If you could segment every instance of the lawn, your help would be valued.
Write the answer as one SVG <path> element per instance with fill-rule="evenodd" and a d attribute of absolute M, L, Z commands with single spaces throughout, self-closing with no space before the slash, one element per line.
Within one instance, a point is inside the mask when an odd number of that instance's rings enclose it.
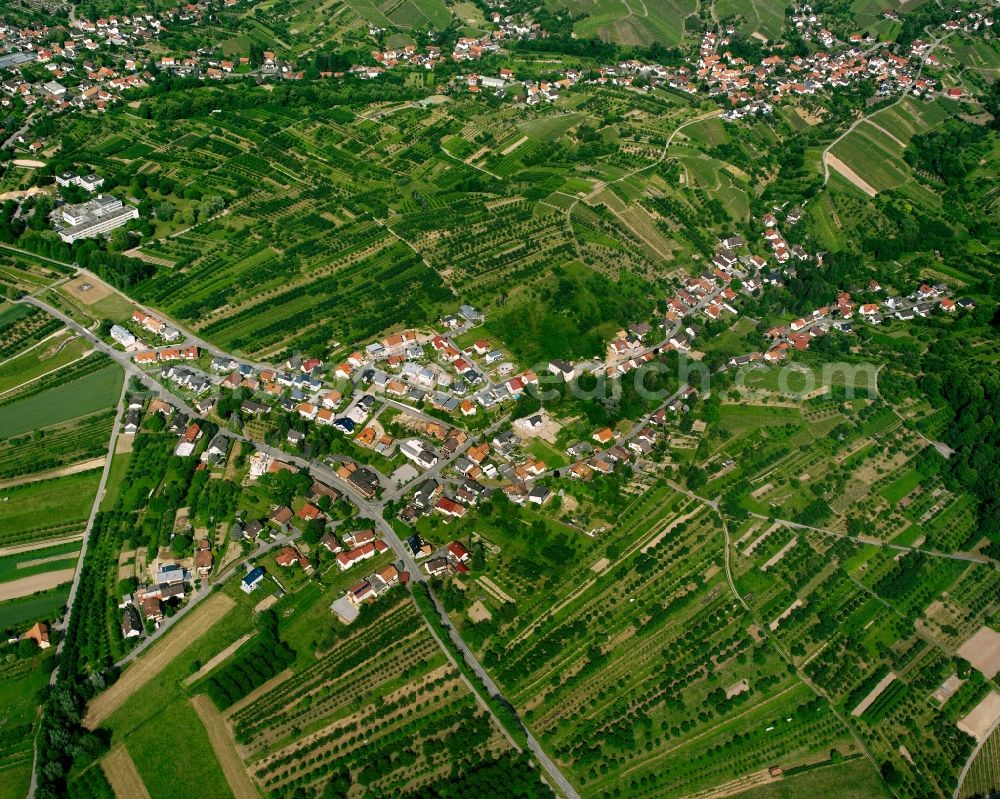
<path fill-rule="evenodd" d="M 897 479 L 885 486 L 879 493 L 890 503 L 895 504 L 912 491 L 920 482 L 922 478 L 921 474 L 915 469 L 911 469 Z"/>
<path fill-rule="evenodd" d="M 109 510 L 114 507 L 121 492 L 131 456 L 131 453 L 120 453 L 114 455 L 110 466 L 105 495 L 101 503 L 101 510 Z"/>
<path fill-rule="evenodd" d="M 540 438 L 530 439 L 530 441 L 527 446 L 528 451 L 536 458 L 542 460 L 549 469 L 557 469 L 563 467 L 569 462 L 567 456 L 554 448 L 549 444 Z"/>
<path fill-rule="evenodd" d="M 64 533 L 77 532 L 82 529 L 90 511 L 101 475 L 100 468 L 89 471 L 12 487 L 0 490 L 0 545 L 40 539 L 59 532 Z"/>
<path fill-rule="evenodd" d="M 124 373 L 117 365 L 111 364 L 102 369 L 68 383 L 47 390 L 38 395 L 17 400 L 0 408 L 0 438 L 7 438 L 88 414 L 114 405 L 119 397 Z"/>

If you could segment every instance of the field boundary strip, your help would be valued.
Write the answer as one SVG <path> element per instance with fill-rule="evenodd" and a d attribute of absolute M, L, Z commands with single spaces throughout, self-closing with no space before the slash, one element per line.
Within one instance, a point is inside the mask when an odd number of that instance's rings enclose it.
<path fill-rule="evenodd" d="M 114 792 L 116 799 L 152 799 L 137 769 L 133 760 L 123 744 L 110 751 L 101 761 L 101 767 Z"/>
<path fill-rule="evenodd" d="M 199 694 L 189 700 L 205 729 L 216 757 L 220 765 L 235 799 L 259 799 L 259 794 L 236 750 L 236 746 L 230 727 L 206 694 Z"/>

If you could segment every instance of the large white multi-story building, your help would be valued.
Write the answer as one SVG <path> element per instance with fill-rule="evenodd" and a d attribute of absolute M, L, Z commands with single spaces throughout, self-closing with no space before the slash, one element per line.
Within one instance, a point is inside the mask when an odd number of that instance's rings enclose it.
<path fill-rule="evenodd" d="M 67 225 L 58 231 L 63 241 L 71 244 L 80 239 L 91 238 L 107 233 L 139 217 L 138 209 L 130 205 L 124 205 L 121 200 L 109 195 L 98 195 L 97 197 L 84 203 L 64 206 L 61 210 L 62 220 Z"/>
<path fill-rule="evenodd" d="M 104 179 L 98 175 L 93 173 L 86 175 L 79 175 L 71 171 L 66 171 L 56 176 L 56 183 L 62 187 L 66 187 L 74 185 L 80 186 L 91 193 L 102 187 L 104 183 Z"/>

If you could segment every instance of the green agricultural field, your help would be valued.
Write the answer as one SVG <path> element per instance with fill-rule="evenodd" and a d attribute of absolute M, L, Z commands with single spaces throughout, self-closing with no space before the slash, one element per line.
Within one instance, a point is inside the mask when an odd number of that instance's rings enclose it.
<path fill-rule="evenodd" d="M 0 489 L 0 546 L 38 540 L 81 531 L 88 516 L 100 478 L 101 469 Z"/>
<path fill-rule="evenodd" d="M 832 153 L 839 158 L 850 168 L 876 190 L 885 190 L 895 188 L 907 180 L 908 168 L 902 160 L 902 148 L 897 141 L 868 122 L 859 126 L 833 149 Z"/>
<path fill-rule="evenodd" d="M 654 2 L 647 0 L 570 0 L 560 4 L 574 14 L 587 14 L 584 19 L 576 23 L 573 30 L 580 38 L 593 36 L 627 45 L 647 45 L 657 41 L 668 46 L 680 42 L 684 34 L 684 23 L 687 17 L 695 13 L 696 7 L 682 0 L 665 0 Z"/>
<path fill-rule="evenodd" d="M 0 305 L 0 328 L 6 328 L 29 314 L 32 310 L 31 306 L 24 304 L 3 301 Z"/>
<path fill-rule="evenodd" d="M 747 34 L 758 33 L 770 39 L 776 39 L 780 37 L 784 29 L 785 24 L 784 13 L 785 5 L 775 0 L 720 0 L 715 6 L 715 12 L 720 19 L 735 19 L 739 20 L 738 28 Z"/>
<path fill-rule="evenodd" d="M 7 359 L 36 344 L 60 329 L 61 323 L 39 309 L 25 305 L 26 311 L 22 311 L 16 306 L 5 310 L 0 317 L 0 359 Z"/>
<path fill-rule="evenodd" d="M 339 635 L 335 645 L 287 680 L 231 715 L 236 738 L 247 754 L 249 772 L 268 790 L 284 790 L 291 780 L 300 785 L 318 786 L 331 763 L 349 767 L 369 789 L 392 795 L 410 795 L 428 784 L 431 773 L 448 761 L 447 750 L 461 738 L 463 748 L 488 763 L 509 750 L 509 744 L 488 716 L 478 709 L 471 694 L 429 634 L 418 611 L 404 594 L 391 592 Z M 353 718 L 358 709 L 374 722 L 363 737 L 355 736 Z M 366 685 L 366 697 L 354 702 L 347 687 L 359 681 Z M 390 746 L 399 759 L 381 760 Z M 304 764 L 304 768 L 289 768 L 294 761 Z M 397 740 L 417 744 L 400 746 Z"/>
<path fill-rule="evenodd" d="M 872 764 L 863 757 L 847 762 L 785 775 L 782 780 L 770 785 L 751 789 L 739 794 L 740 799 L 810 799 L 817 796 L 835 796 L 839 799 L 873 799 L 892 796 Z"/>
<path fill-rule="evenodd" d="M 581 793 L 595 796 L 624 783 L 647 795 L 680 796 L 736 778 L 742 771 L 735 763 L 790 766 L 828 757 L 832 747 L 848 753 L 853 747 L 831 714 L 802 685 L 791 679 L 779 658 L 756 644 L 746 630 L 754 621 L 744 616 L 726 586 L 719 549 L 711 544 L 719 521 L 701 508 L 687 521 L 682 512 L 622 514 L 625 535 L 610 551 L 615 558 L 599 576 L 587 568 L 600 552 L 574 557 L 579 567 L 549 586 L 549 598 L 535 610 L 530 602 L 520 602 L 513 625 L 486 638 L 482 658 L 510 700 L 524 712 L 525 721 L 566 767 Z M 514 558 L 512 568 L 499 568 L 495 582 L 517 594 L 531 573 Z M 473 593 L 499 610 L 489 586 Z M 748 692 L 727 696 L 727 691 L 747 680 Z M 473 626 L 464 628 L 475 639 L 482 635 Z M 504 560 L 512 558 L 503 542 Z"/>
<path fill-rule="evenodd" d="M 768 368 L 750 371 L 744 385 L 749 389 L 765 389 L 779 393 L 800 396 L 832 387 L 843 388 L 850 388 L 860 396 L 867 396 L 869 388 L 874 382 L 874 367 L 864 364 L 832 364 L 819 366 L 792 363 L 780 368 Z"/>
<path fill-rule="evenodd" d="M 736 29 L 727 46 L 737 59 L 818 51 L 816 42 L 787 31 L 785 1 L 546 0 L 543 12 L 508 2 L 551 31 L 547 41 L 511 42 L 478 63 L 394 68 L 376 80 L 315 76 L 390 46 L 440 44 L 490 26 L 490 3 L 443 0 L 269 0 L 228 6 L 158 37 L 157 47 L 177 54 L 205 44 L 232 56 L 265 47 L 305 73 L 300 81 L 159 81 L 101 115 L 65 114 L 45 122 L 58 161 L 100 171 L 109 191 L 164 212 L 140 243 L 146 263 L 101 260 L 102 241 L 69 249 L 31 220 L 24 235 L 11 217 L 8 238 L 93 267 L 128 290 L 86 308 L 64 288 L 41 294 L 78 320 L 127 319 L 133 298 L 236 356 L 277 365 L 293 355 L 321 357 L 329 368 L 390 330 L 440 331 L 462 302 L 483 310 L 486 320 L 458 337 L 462 347 L 484 337 L 519 369 L 546 370 L 549 359 L 605 359 L 609 338 L 641 322 L 659 330 L 686 278 L 710 271 L 721 240 L 740 234 L 740 269 L 777 271 L 761 218 L 772 210 L 787 241 L 823 258 L 785 265 L 785 278 L 730 297 L 737 314 L 721 322 L 691 311 L 692 348 L 714 375 L 711 389 L 648 421 L 657 403 L 623 379 L 613 399 L 579 400 L 564 388 L 541 405 L 562 426 L 552 444 L 533 438 L 489 457 L 502 476 L 484 481 L 494 492 L 461 517 L 393 515 L 411 498 L 391 494 L 390 524 L 439 548 L 457 539 L 470 549 L 469 573 L 432 578 L 434 596 L 503 694 L 493 700 L 518 740 L 524 723 L 583 797 L 666 799 L 746 794 L 752 799 L 884 796 L 949 795 L 973 745 L 956 725 L 992 686 L 954 656 L 965 639 L 1000 614 L 995 532 L 995 298 L 996 125 L 989 125 L 992 46 L 957 33 L 934 45 L 945 66 L 925 73 L 978 95 L 960 103 L 872 98 L 871 84 L 776 100 L 773 115 L 723 121 L 728 99 L 680 91 L 583 80 L 534 106 L 521 93 L 469 92 L 462 76 L 511 68 L 521 80 L 548 81 L 633 58 L 690 66 L 705 28 Z M 356 796 L 491 795 L 490 786 L 529 773 L 424 622 L 432 619 L 422 585 L 391 589 L 344 626 L 329 605 L 393 551 L 342 574 L 327 551 L 311 545 L 312 572 L 277 567 L 274 551 L 255 556 L 270 574 L 261 590 L 246 596 L 234 577 L 214 592 L 235 606 L 185 650 L 177 627 L 122 672 L 118 695 L 162 653 L 184 650 L 104 720 L 113 747 L 125 745 L 152 799 L 229 795 L 235 774 L 250 781 L 248 795 L 309 796 L 337 793 L 329 778 L 346 767 Z M 95 522 L 65 649 L 60 690 L 89 691 L 134 644 L 120 638 L 119 577 L 162 548 L 189 547 L 183 528 L 212 539 L 217 565 L 228 520 L 265 517 L 276 504 L 302 505 L 273 480 L 243 481 L 252 441 L 222 470 L 171 456 L 177 440 L 152 416 L 112 467 L 112 484 Z M 102 459 L 123 374 L 103 357 L 51 351 L 66 333 L 44 313 L 0 303 L 0 481 Z M 784 369 L 764 369 L 740 387 L 729 359 L 769 347 L 767 332 L 850 292 L 856 305 L 910 294 L 925 281 L 977 305 L 819 336 Z M 0 545 L 80 532 L 96 487 L 97 471 L 0 489 Z M 945 9 L 921 0 L 847 0 L 815 9 L 840 40 L 860 30 L 888 40 L 873 51 L 907 52 L 906 38 L 938 32 Z M 623 435 L 615 466 L 565 473 L 567 447 L 607 425 Z M 400 460 L 377 457 L 339 435 L 307 425 L 311 458 L 348 457 L 390 472 Z M 0 559 L 0 582 L 49 573 L 79 550 L 72 544 Z M 558 470 L 535 480 L 556 495 L 543 506 L 508 500 L 505 482 L 530 457 Z M 531 397 L 453 422 L 487 439 L 539 406 Z M 56 615 L 63 589 L 0 605 L 0 616 L 16 626 Z M 836 174 L 823 184 L 821 152 L 862 117 L 832 152 L 879 191 L 871 198 Z M 254 441 L 281 442 L 296 416 L 277 411 L 244 427 Z M 676 353 L 655 352 L 659 389 L 674 393 Z M 824 371 L 825 365 L 864 359 L 881 368 L 878 396 L 871 372 Z M 15 291 L 38 291 L 38 282 L 0 265 L 0 278 Z M 927 700 L 956 672 L 966 681 L 946 703 Z M 80 763 L 69 771 L 69 797 L 89 793 Z M 338 500 L 330 516 L 354 526 L 360 509 Z M 207 669 L 211 659 L 248 634 L 250 642 Z M 379 420 L 396 437 L 401 417 L 394 408 Z M 594 365 L 578 385 L 600 384 L 605 371 Z M 10 169 L 0 189 L 33 180 Z M 222 401 L 210 421 L 231 419 Z M 943 459 L 928 439 L 956 450 Z"/>
<path fill-rule="evenodd" d="M 146 724 L 130 730 L 127 739 L 129 752 L 152 799 L 170 799 L 180 792 L 191 792 L 223 797 L 231 795 L 207 734 L 195 711 L 181 696 L 161 709 Z M 183 758 L 178 758 L 176 752 L 164 746 L 160 732 L 185 740 L 185 745 L 190 747 Z"/>
<path fill-rule="evenodd" d="M 896 503 L 912 491 L 920 483 L 922 478 L 919 472 L 914 469 L 907 472 L 884 488 L 880 492 L 883 497 L 890 503 Z"/>
<path fill-rule="evenodd" d="M 80 151 L 65 156 L 111 169 L 127 151 L 131 172 L 151 175 L 144 194 L 152 203 L 169 202 L 182 213 L 192 202 L 177 195 L 176 183 L 198 181 L 205 194 L 218 194 L 227 204 L 227 214 L 144 244 L 143 251 L 174 266 L 160 269 L 130 293 L 229 350 L 271 358 L 289 350 L 330 355 L 340 344 L 374 338 L 387 328 L 427 326 L 466 300 L 497 316 L 533 282 L 551 280 L 556 271 L 578 261 L 617 284 L 624 273 L 648 280 L 656 275 L 664 258 L 677 260 L 711 245 L 694 220 L 705 220 L 710 202 L 721 235 L 727 212 L 745 220 L 749 198 L 738 166 L 718 164 L 726 175 L 711 180 L 710 195 L 679 190 L 674 165 L 660 164 L 663 138 L 694 113 L 690 99 L 661 92 L 644 95 L 607 86 L 569 94 L 553 108 L 487 107 L 475 96 L 453 95 L 448 103 L 423 109 L 401 102 L 380 118 L 340 103 L 333 83 L 323 91 L 335 93 L 315 105 L 308 120 L 291 125 L 288 110 L 267 105 L 227 110 L 222 116 L 185 118 L 168 137 L 153 122 L 107 116 L 97 125 L 79 116 L 73 119 Z M 564 212 L 566 195 L 635 172 L 604 193 L 611 213 L 579 203 L 569 220 Z M 169 168 L 173 174 L 167 195 L 160 191 L 157 176 Z M 771 143 L 754 134 L 754 152 L 766 152 Z M 378 13 L 391 16 L 395 8 L 386 4 Z M 620 120 L 599 129 L 604 118 Z"/>
<path fill-rule="evenodd" d="M 523 123 L 518 126 L 524 133 L 536 139 L 547 142 L 553 141 L 585 120 L 581 114 L 571 114 L 553 115 L 539 118 Z"/>
<path fill-rule="evenodd" d="M 138 690 L 123 707 L 116 711 L 103 725 L 111 731 L 113 744 L 125 739 L 137 769 L 153 799 L 172 799 L 178 790 L 196 794 L 226 796 L 231 794 L 204 727 L 189 702 L 189 695 L 183 687 L 182 680 L 251 628 L 251 613 L 238 605 L 213 626 L 211 632 L 190 644 L 157 677 Z M 172 756 L 169 747 L 165 748 L 155 730 L 163 728 L 195 744 L 183 760 Z M 132 668 L 142 668 L 142 658 Z"/>
<path fill-rule="evenodd" d="M 961 787 L 959 796 L 963 799 L 972 799 L 972 797 L 989 795 L 990 791 L 995 791 L 1000 784 L 1000 737 L 995 729 L 990 737 L 983 746 L 972 765 Z"/>
<path fill-rule="evenodd" d="M 65 606 L 69 595 L 70 583 L 66 583 L 53 589 L 30 596 L 11 600 L 0 603 L 0 630 L 12 628 L 28 627 L 36 621 L 51 620 L 57 617 Z"/>
<path fill-rule="evenodd" d="M 38 395 L 22 399 L 0 406 L 0 438 L 8 438 L 89 414 L 114 405 L 119 398 L 123 377 L 122 370 L 116 365 L 108 365 L 96 371 L 45 391 Z"/>
<path fill-rule="evenodd" d="M 929 562 L 924 555 L 910 554 L 898 560 L 894 551 L 861 546 L 846 539 L 836 540 L 755 520 L 743 525 L 733 553 L 733 568 L 738 587 L 751 598 L 752 610 L 811 680 L 842 709 L 848 721 L 876 753 L 876 759 L 897 758 L 900 742 L 915 751 L 918 740 L 958 764 L 971 750 L 971 740 L 902 733 L 911 728 L 913 713 L 920 719 L 918 729 L 943 729 L 955 723 L 976 690 L 939 710 L 907 698 L 938 686 L 953 669 L 949 652 L 936 645 L 928 647 L 905 618 L 908 613 L 920 613 L 943 592 L 963 587 L 947 617 L 972 613 L 953 634 L 960 639 L 976 628 L 978 613 L 989 613 L 996 602 L 981 603 L 974 597 L 996 585 L 996 578 L 979 565 L 948 561 Z M 864 713 L 855 710 L 889 669 L 899 677 Z M 935 774 L 943 790 L 949 783 L 949 774 Z M 862 563 L 858 555 L 868 549 Z"/>
<path fill-rule="evenodd" d="M 953 45 L 957 61 L 968 69 L 978 73 L 989 81 L 991 73 L 996 80 L 996 72 L 1000 65 L 1000 49 L 995 39 L 987 41 L 978 37 L 961 41 L 956 41 Z"/>
<path fill-rule="evenodd" d="M 7 391 L 46 373 L 50 372 L 81 357 L 89 348 L 89 344 L 81 339 L 65 336 L 58 336 L 51 339 L 12 359 L 0 364 L 0 397 Z"/>
<path fill-rule="evenodd" d="M 96 414 L 27 432 L 0 441 L 0 478 L 15 478 L 62 467 L 106 455 L 115 412 L 108 410 Z"/>
<path fill-rule="evenodd" d="M 59 545 L 32 550 L 14 555 L 0 557 L 0 583 L 57 569 L 63 569 L 74 565 L 81 546 L 80 542 L 69 542 Z"/>
<path fill-rule="evenodd" d="M 54 663 L 54 649 L 48 653 L 21 660 L 11 653 L 9 661 L 0 666 L 0 705 L 4 710 L 0 723 L 0 739 L 4 742 L 0 748 L 0 799 L 21 799 L 26 794 L 31 777 L 33 732 L 37 727 L 37 698 L 47 684 L 49 674 Z"/>

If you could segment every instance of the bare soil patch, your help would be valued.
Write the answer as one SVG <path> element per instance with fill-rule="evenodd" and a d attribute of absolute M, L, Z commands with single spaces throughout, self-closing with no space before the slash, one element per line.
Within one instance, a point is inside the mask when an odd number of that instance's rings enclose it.
<path fill-rule="evenodd" d="M 955 674 L 947 678 L 937 690 L 931 695 L 942 707 L 965 682 Z"/>
<path fill-rule="evenodd" d="M 968 661 L 988 679 L 993 679 L 1000 670 L 1000 633 L 988 627 L 983 626 L 959 648 L 957 653 Z"/>
<path fill-rule="evenodd" d="M 896 675 L 891 671 L 885 676 L 879 682 L 860 703 L 856 706 L 852 712 L 852 716 L 859 717 L 867 710 L 884 691 L 896 678 Z"/>
<path fill-rule="evenodd" d="M 106 284 L 94 281 L 85 277 L 79 277 L 71 280 L 63 285 L 70 292 L 72 296 L 79 300 L 86 305 L 92 305 L 114 293 L 111 287 Z M 88 290 L 83 290 L 83 286 L 90 286 Z"/>
<path fill-rule="evenodd" d="M 160 674 L 170 662 L 223 618 L 235 604 L 233 599 L 222 593 L 214 593 L 179 621 L 164 639 L 157 642 L 124 671 L 120 679 L 91 703 L 84 719 L 84 725 L 92 730 L 98 726 L 121 706 L 140 688 Z"/>
<path fill-rule="evenodd" d="M 477 600 L 476 602 L 471 605 L 468 611 L 468 615 L 471 621 L 477 623 L 490 620 L 492 616 L 486 607 L 482 602 Z"/>
<path fill-rule="evenodd" d="M 17 569 L 25 569 L 44 564 L 54 562 L 66 560 L 75 560 L 79 557 L 77 552 L 69 552 L 60 554 L 18 562 L 16 566 Z"/>
<path fill-rule="evenodd" d="M 610 564 L 610 560 L 606 557 L 600 559 L 591 566 L 591 570 L 598 574 L 602 572 L 607 569 Z"/>
<path fill-rule="evenodd" d="M 957 726 L 962 730 L 975 737 L 977 741 L 982 741 L 987 734 L 1000 719 L 1000 693 L 992 691 L 966 716 L 957 722 Z"/>
<path fill-rule="evenodd" d="M 273 594 L 259 601 L 254 609 L 257 612 L 261 612 L 273 606 L 278 600 L 277 594 Z"/>
<path fill-rule="evenodd" d="M 781 776 L 772 777 L 768 769 L 763 770 L 741 777 L 710 789 L 693 794 L 689 794 L 689 799 L 722 799 L 742 793 L 752 788 L 770 783 L 781 779 Z"/>
<path fill-rule="evenodd" d="M 813 113 L 807 109 L 800 107 L 796 107 L 795 110 L 799 117 L 809 125 L 812 126 L 816 125 L 822 122 L 822 117 Z"/>
<path fill-rule="evenodd" d="M 729 699 L 744 693 L 748 691 L 750 687 L 747 680 L 743 679 L 732 685 L 726 689 L 726 698 Z"/>
<path fill-rule="evenodd" d="M 541 424 L 537 427 L 531 430 L 527 430 L 515 424 L 511 427 L 517 437 L 523 440 L 527 440 L 533 438 L 540 438 L 550 444 L 555 444 L 558 434 L 561 429 L 561 425 L 553 419 L 546 413 L 543 410 L 540 414 L 542 419 Z"/>
<path fill-rule="evenodd" d="M 521 145 L 528 140 L 528 136 L 524 135 L 519 139 L 509 145 L 501 151 L 501 155 L 507 155 L 514 151 Z"/>
<path fill-rule="evenodd" d="M 777 564 L 789 551 L 797 545 L 798 541 L 798 537 L 793 537 L 790 541 L 769 559 L 760 567 L 762 572 L 766 572 L 770 568 Z"/>
<path fill-rule="evenodd" d="M 827 153 L 825 157 L 829 167 L 833 169 L 855 186 L 869 196 L 873 197 L 877 195 L 877 190 L 865 181 L 849 167 L 838 158 L 830 153 Z"/>
<path fill-rule="evenodd" d="M 486 589 L 488 593 L 492 594 L 504 601 L 513 603 L 515 601 L 494 583 L 490 578 L 483 576 L 479 578 L 480 584 Z"/>
<path fill-rule="evenodd" d="M 226 710 L 225 718 L 230 718 L 244 708 L 252 704 L 258 698 L 270 692 L 276 687 L 293 676 L 294 672 L 290 669 L 286 669 L 271 679 Z"/>
<path fill-rule="evenodd" d="M 99 457 L 55 469 L 7 479 L 0 481 L 0 488 L 6 488 L 70 475 L 103 467 L 105 458 Z"/>
<path fill-rule="evenodd" d="M 83 534 L 79 533 L 73 535 L 16 545 L 0 548 L 0 557 L 23 553 L 45 548 L 65 543 L 82 540 Z"/>
<path fill-rule="evenodd" d="M 772 632 L 778 629 L 780 623 L 786 619 L 793 612 L 804 604 L 802 599 L 798 598 L 778 617 L 769 624 L 769 628 Z"/>
<path fill-rule="evenodd" d="M 13 190 L 0 193 L 0 201 L 4 201 L 14 199 L 19 199 L 23 197 L 30 197 L 42 194 L 52 194 L 50 187 L 31 187 L 25 190 Z"/>
<path fill-rule="evenodd" d="M 3 601 L 29 595 L 39 591 L 45 591 L 72 580 L 75 568 L 58 570 L 0 583 L 0 601 Z"/>
<path fill-rule="evenodd" d="M 101 766 L 114 792 L 116 799 L 150 799 L 150 795 L 144 784 L 128 751 L 122 745 L 117 747 L 107 754 L 101 762 Z"/>

